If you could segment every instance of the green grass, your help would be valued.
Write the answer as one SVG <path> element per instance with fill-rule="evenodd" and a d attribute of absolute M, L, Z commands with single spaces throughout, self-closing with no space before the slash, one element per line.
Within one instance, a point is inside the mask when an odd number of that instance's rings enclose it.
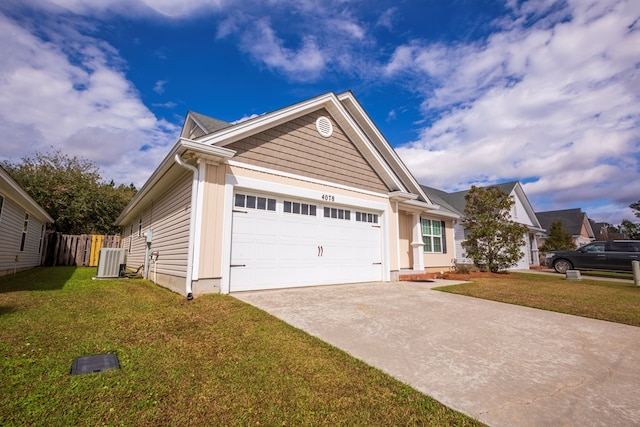
<path fill-rule="evenodd" d="M 548 310 L 636 326 L 640 326 L 640 287 L 633 286 L 632 282 L 624 283 L 595 280 L 568 281 L 562 276 L 517 273 L 511 273 L 499 278 L 474 278 L 472 283 L 436 288 L 441 291 Z"/>
<path fill-rule="evenodd" d="M 613 278 L 626 279 L 633 280 L 633 273 L 622 272 L 618 272 L 602 271 L 596 270 L 594 271 L 581 271 L 581 274 L 587 276 L 603 277 L 608 278 Z"/>
<path fill-rule="evenodd" d="M 91 281 L 96 269 L 56 267 L 33 270 L 0 280 L 0 425 L 39 425 L 58 426 L 81 425 L 271 426 L 385 426 L 404 425 L 449 426 L 482 425 L 476 421 L 452 410 L 391 377 L 233 297 L 218 295 L 201 296 L 191 301 L 140 279 Z M 69 375 L 73 360 L 81 356 L 115 352 L 122 369 L 84 375 Z"/>

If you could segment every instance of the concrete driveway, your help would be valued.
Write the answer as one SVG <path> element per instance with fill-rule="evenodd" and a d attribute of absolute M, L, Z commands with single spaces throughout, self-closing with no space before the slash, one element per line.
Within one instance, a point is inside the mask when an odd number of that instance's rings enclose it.
<path fill-rule="evenodd" d="M 429 288 L 449 282 L 432 283 L 374 283 L 234 293 L 234 297 L 260 308 L 292 325 L 313 335 L 384 371 L 443 403 L 492 426 L 640 426 L 640 328 L 438 292 Z"/>

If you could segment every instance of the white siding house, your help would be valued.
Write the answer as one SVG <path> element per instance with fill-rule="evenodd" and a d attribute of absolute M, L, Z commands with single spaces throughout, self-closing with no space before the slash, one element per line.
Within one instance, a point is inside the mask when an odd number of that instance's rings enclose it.
<path fill-rule="evenodd" d="M 4 169 L 0 167 L 0 275 L 6 275 L 41 265 L 42 250 L 46 229 L 46 225 L 52 223 L 53 219 L 12 179 Z"/>
<path fill-rule="evenodd" d="M 539 258 L 537 236 L 544 231 L 539 222 L 520 183 L 515 181 L 496 185 L 501 191 L 513 198 L 514 204 L 510 213 L 513 221 L 527 226 L 528 231 L 523 235 L 521 249 L 523 256 L 512 269 L 518 270 L 540 265 Z M 466 252 L 462 244 L 466 239 L 463 221 L 466 202 L 465 197 L 469 190 L 450 193 L 429 187 L 423 186 L 424 191 L 431 200 L 443 207 L 459 214 L 461 219 L 454 222 L 456 264 L 473 264 L 472 260 L 466 257 Z"/>

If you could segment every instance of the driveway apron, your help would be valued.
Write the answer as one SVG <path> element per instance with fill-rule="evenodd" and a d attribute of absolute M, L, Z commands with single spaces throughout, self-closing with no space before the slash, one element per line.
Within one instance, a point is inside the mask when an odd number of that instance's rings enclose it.
<path fill-rule="evenodd" d="M 640 426 L 640 328 L 434 291 L 431 286 L 452 283 L 442 281 L 434 283 L 371 283 L 234 293 L 234 297 L 251 304 L 389 374 L 446 405 L 492 426 Z"/>

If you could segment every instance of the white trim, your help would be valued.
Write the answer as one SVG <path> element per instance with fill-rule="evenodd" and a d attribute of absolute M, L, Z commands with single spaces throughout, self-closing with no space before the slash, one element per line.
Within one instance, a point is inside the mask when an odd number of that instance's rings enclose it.
<path fill-rule="evenodd" d="M 326 202 L 321 197 L 326 194 L 326 191 L 309 189 L 283 184 L 230 174 L 226 174 L 226 183 L 235 187 L 249 189 L 269 193 L 298 197 L 304 199 L 315 200 L 320 204 L 330 204 L 362 207 L 386 213 L 388 205 L 384 203 L 361 199 L 353 197 L 340 195 L 335 195 L 335 200 L 331 202 Z"/>
<path fill-rule="evenodd" d="M 382 280 L 387 282 L 391 280 L 390 265 L 390 226 L 389 219 L 390 215 L 389 210 L 385 210 L 382 216 L 382 228 L 381 232 L 382 234 L 381 238 L 382 238 L 381 244 L 383 245 L 382 262 L 381 268 L 382 270 Z"/>
<path fill-rule="evenodd" d="M 199 160 L 197 161 L 198 175 L 198 183 L 197 200 L 195 204 L 196 208 L 194 232 L 194 244 L 193 263 L 192 280 L 199 280 L 200 255 L 201 251 L 202 229 L 203 208 L 204 200 L 204 185 L 206 169 L 206 163 Z"/>
<path fill-rule="evenodd" d="M 279 171 L 263 167 L 252 165 L 232 160 L 225 162 L 229 165 L 255 171 L 297 180 L 336 188 L 373 196 L 387 199 L 390 197 L 386 194 L 372 191 L 326 181 L 295 174 Z"/>
<path fill-rule="evenodd" d="M 185 295 L 188 298 L 192 298 L 193 265 L 193 255 L 194 249 L 197 205 L 196 207 L 198 198 L 199 168 L 198 168 L 183 161 L 179 154 L 175 154 L 174 161 L 180 166 L 192 171 L 192 185 L 190 201 L 190 208 L 189 231 L 188 241 L 187 262 L 187 268 L 185 280 Z"/>
<path fill-rule="evenodd" d="M 393 148 L 382 134 L 366 112 L 364 110 L 353 94 L 349 91 L 335 95 L 347 111 L 348 109 L 343 103 L 347 98 L 374 133 L 375 137 L 381 142 L 387 152 L 395 161 L 397 166 L 399 166 L 406 176 L 423 197 L 428 201 L 431 201 L 427 194 L 423 191 L 420 185 Z"/>
<path fill-rule="evenodd" d="M 395 211 L 396 219 L 396 238 L 397 242 L 396 247 L 397 262 L 397 266 L 398 272 L 401 268 L 400 241 L 400 216 L 399 203 L 396 199 L 395 203 L 395 207 L 396 207 Z"/>
<path fill-rule="evenodd" d="M 224 203 L 223 218 L 223 228 L 221 262 L 221 275 L 220 292 L 227 295 L 230 291 L 231 255 L 232 233 L 233 211 L 233 196 L 234 188 L 232 183 L 227 179 L 225 183 L 223 203 Z"/>
<path fill-rule="evenodd" d="M 0 166 L 0 181 L 3 181 L 7 184 L 4 192 L 5 200 L 10 199 L 15 204 L 19 206 L 27 212 L 31 213 L 33 217 L 42 222 L 49 223 L 54 223 L 53 219 L 21 186 Z"/>

